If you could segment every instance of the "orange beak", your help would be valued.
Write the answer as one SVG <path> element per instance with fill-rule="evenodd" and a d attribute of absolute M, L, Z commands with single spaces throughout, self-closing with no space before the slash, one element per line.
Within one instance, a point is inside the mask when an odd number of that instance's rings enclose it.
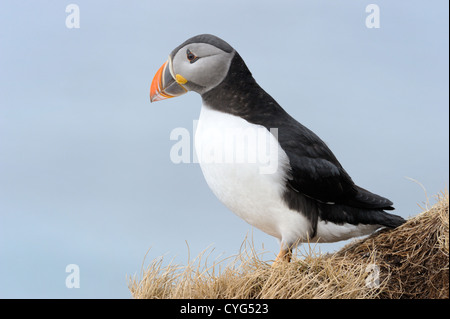
<path fill-rule="evenodd" d="M 170 67 L 171 63 L 170 58 L 159 68 L 154 77 L 151 84 L 150 91 L 150 102 L 158 101 L 178 96 L 187 93 L 188 90 L 175 80 L 170 71 Z"/>

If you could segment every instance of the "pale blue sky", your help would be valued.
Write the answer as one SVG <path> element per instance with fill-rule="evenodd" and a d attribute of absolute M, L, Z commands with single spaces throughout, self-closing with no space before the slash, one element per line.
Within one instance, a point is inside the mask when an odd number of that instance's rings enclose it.
<path fill-rule="evenodd" d="M 417 214 L 426 198 L 420 186 L 405 177 L 410 177 L 422 183 L 430 197 L 448 186 L 449 143 L 448 74 L 448 1 L 236 1 L 33 1 L 9 1 L 0 1 L 0 297 L 129 298 L 126 276 L 139 272 L 145 254 L 149 248 L 148 261 L 164 254 L 184 263 L 187 258 L 186 240 L 194 257 L 211 244 L 217 253 L 234 254 L 252 228 L 225 208 L 209 190 L 197 164 L 173 164 L 170 160 L 170 132 L 177 127 L 185 127 L 192 133 L 192 124 L 199 114 L 201 99 L 195 93 L 153 104 L 149 102 L 149 87 L 154 74 L 173 49 L 186 39 L 199 33 L 212 33 L 226 40 L 241 54 L 258 82 L 295 118 L 314 131 L 328 144 L 355 182 L 394 201 L 397 213 L 405 217 Z M 278 252 L 278 242 L 255 228 L 253 235 L 255 246 L 267 248 L 269 260 Z M 366 6 L 374 2 L 380 6 L 381 28 L 365 28 Z M 67 29 L 65 7 L 74 2 L 80 7 L 80 29 Z M 80 268 L 80 289 L 68 289 L 65 285 L 67 264 L 77 264 Z M 344 243 L 319 246 L 323 252 L 339 249 Z"/>

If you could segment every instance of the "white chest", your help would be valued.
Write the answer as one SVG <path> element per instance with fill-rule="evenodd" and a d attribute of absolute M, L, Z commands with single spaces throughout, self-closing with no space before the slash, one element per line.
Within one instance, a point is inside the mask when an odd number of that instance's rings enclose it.
<path fill-rule="evenodd" d="M 286 170 L 289 164 L 287 156 L 272 133 L 264 127 L 252 124 L 239 117 L 213 110 L 203 105 L 201 112 L 195 137 L 195 146 L 199 163 L 207 183 L 213 192 L 229 209 L 252 225 L 280 239 L 280 230 L 276 229 L 278 224 L 276 220 L 280 215 L 280 211 L 287 209 L 281 197 L 285 186 Z"/>

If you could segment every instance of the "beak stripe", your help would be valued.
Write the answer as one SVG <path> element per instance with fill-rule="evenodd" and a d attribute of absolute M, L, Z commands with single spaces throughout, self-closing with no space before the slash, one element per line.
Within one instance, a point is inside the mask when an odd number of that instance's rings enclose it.
<path fill-rule="evenodd" d="M 174 78 L 170 70 L 171 66 L 170 57 L 158 70 L 155 75 L 152 81 L 150 88 L 150 101 L 153 102 L 162 100 L 178 96 L 184 94 L 188 91 L 181 83 L 185 83 L 188 81 L 183 77 L 177 74 Z"/>
<path fill-rule="evenodd" d="M 157 71 L 151 84 L 150 93 L 150 98 L 151 102 L 156 101 L 158 101 L 169 97 L 164 97 L 165 93 L 161 91 L 162 86 L 162 75 L 165 68 L 167 64 L 167 62 L 165 62 Z"/>

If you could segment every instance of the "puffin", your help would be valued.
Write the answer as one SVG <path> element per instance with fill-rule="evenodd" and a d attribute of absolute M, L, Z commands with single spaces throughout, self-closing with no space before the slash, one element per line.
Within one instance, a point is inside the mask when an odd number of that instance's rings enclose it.
<path fill-rule="evenodd" d="M 249 224 L 278 239 L 281 248 L 273 263 L 291 261 L 293 249 L 302 243 L 309 242 L 318 243 L 335 242 L 370 234 L 382 228 L 395 228 L 406 222 L 402 217 L 386 212 L 394 209 L 392 201 L 356 185 L 329 148 L 318 136 L 287 113 L 256 81 L 238 52 L 230 45 L 219 37 L 209 34 L 202 34 L 190 38 L 178 46 L 169 54 L 168 59 L 156 72 L 150 86 L 150 101 L 154 102 L 179 96 L 191 91 L 200 94 L 202 103 L 194 140 L 197 159 L 209 188 L 224 205 Z"/>

